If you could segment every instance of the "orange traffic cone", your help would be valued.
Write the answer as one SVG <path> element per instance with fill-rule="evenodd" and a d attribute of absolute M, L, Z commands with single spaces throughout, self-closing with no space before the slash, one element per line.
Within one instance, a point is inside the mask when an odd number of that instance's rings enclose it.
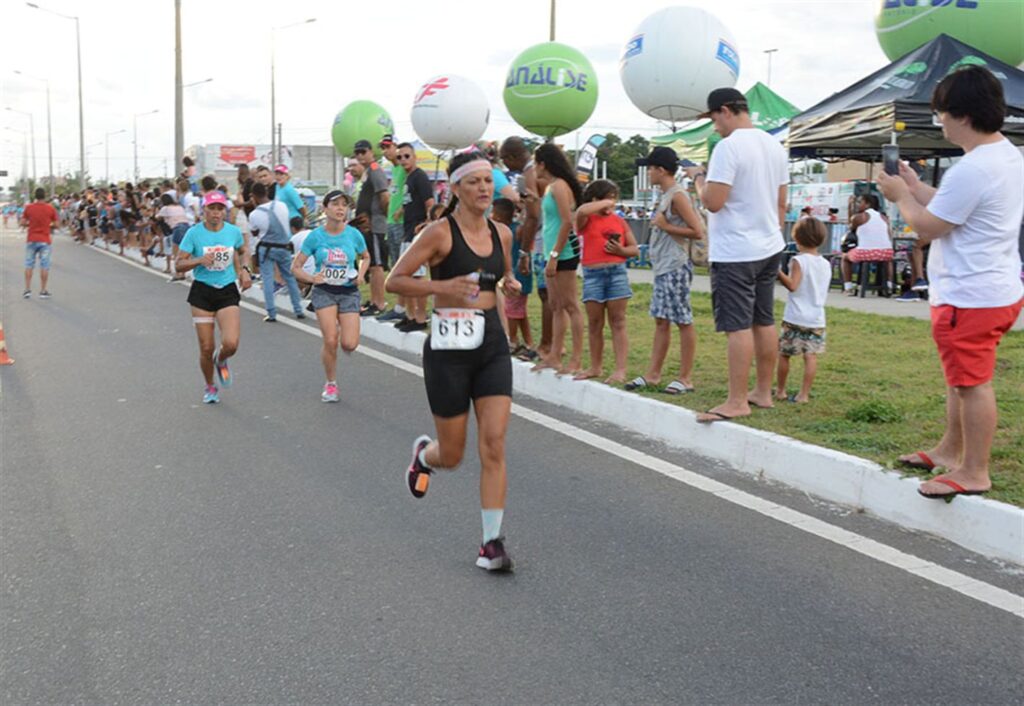
<path fill-rule="evenodd" d="M 0 324 L 0 365 L 11 365 L 16 361 L 8 355 L 4 338 L 2 322 Z"/>

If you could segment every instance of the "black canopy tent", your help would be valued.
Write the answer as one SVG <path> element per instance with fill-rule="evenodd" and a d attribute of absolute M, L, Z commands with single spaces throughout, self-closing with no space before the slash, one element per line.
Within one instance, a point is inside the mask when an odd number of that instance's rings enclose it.
<path fill-rule="evenodd" d="M 941 127 L 934 125 L 930 102 L 935 86 L 953 69 L 972 64 L 986 66 L 1003 84 L 1009 113 L 1002 132 L 1015 144 L 1024 145 L 1024 72 L 944 34 L 887 66 L 792 118 L 787 143 L 791 158 L 848 159 L 879 161 L 882 145 L 890 142 L 895 131 L 902 157 L 925 158 L 960 155 L 963 151 L 943 139 Z"/>

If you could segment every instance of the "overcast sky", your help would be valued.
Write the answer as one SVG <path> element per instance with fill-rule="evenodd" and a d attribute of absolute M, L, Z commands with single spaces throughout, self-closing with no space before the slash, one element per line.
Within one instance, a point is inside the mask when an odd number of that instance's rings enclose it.
<path fill-rule="evenodd" d="M 500 99 L 509 62 L 527 46 L 548 40 L 549 0 L 482 1 L 478 0 L 292 0 L 182 0 L 184 83 L 213 78 L 212 82 L 185 90 L 185 143 L 270 143 L 270 28 L 315 17 L 317 22 L 277 32 L 277 118 L 283 123 L 285 144 L 329 144 L 333 116 L 352 99 L 372 99 L 389 109 L 399 138 L 412 137 L 409 109 L 418 86 L 437 73 L 458 73 L 475 81 L 485 90 L 491 105 L 489 139 L 520 133 Z M 173 172 L 174 0 L 104 0 L 97 2 L 38 0 L 38 4 L 58 12 L 80 15 L 88 172 L 103 179 L 105 133 L 126 130 L 109 138 L 111 177 L 124 180 L 132 171 L 132 115 L 157 109 L 158 113 L 137 118 L 141 172 L 162 175 L 165 159 Z M 874 37 L 873 18 L 880 0 L 690 0 L 687 4 L 708 8 L 733 30 L 741 56 L 740 90 L 767 79 L 766 49 L 775 48 L 771 87 L 800 108 L 808 107 L 887 63 Z M 64 171 L 78 168 L 78 118 L 74 22 L 29 7 L 19 0 L 2 0 L 0 58 L 3 106 L 34 114 L 36 166 L 40 178 L 47 172 L 45 84 L 13 74 L 15 69 L 51 80 L 54 165 Z M 649 14 L 672 3 L 659 0 L 557 0 L 557 40 L 581 49 L 595 65 L 601 94 L 595 112 L 581 132 L 583 141 L 592 132 L 654 135 L 668 132 L 629 103 L 618 77 L 618 58 L 636 26 Z M 22 134 L 5 129 L 0 130 L 0 166 L 16 178 L 22 171 Z M 5 109 L 0 116 L 0 126 L 28 131 L 28 117 Z M 574 146 L 574 135 L 560 139 Z"/>

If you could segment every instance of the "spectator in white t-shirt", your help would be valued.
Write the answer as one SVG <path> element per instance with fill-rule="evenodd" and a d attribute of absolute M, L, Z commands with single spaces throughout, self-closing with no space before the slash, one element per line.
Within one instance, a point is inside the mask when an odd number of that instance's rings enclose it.
<path fill-rule="evenodd" d="M 989 457 L 997 422 L 997 406 L 992 384 L 998 343 L 1020 314 L 1024 292 L 1020 277 L 1021 261 L 1017 240 L 1024 209 L 1024 156 L 1000 132 L 1007 112 L 1002 84 L 986 67 L 969 66 L 954 72 L 941 81 L 932 95 L 932 107 L 946 139 L 964 150 L 965 156 L 944 175 L 938 190 L 921 182 L 907 164 L 901 164 L 899 176 L 878 175 L 878 183 L 886 198 L 896 203 L 904 219 L 924 243 L 931 243 L 928 264 L 932 329 L 948 387 L 946 430 L 941 440 L 932 447 L 899 458 L 904 465 L 929 470 L 942 466 L 945 472 L 920 486 L 919 493 L 930 498 L 947 498 L 959 494 L 980 494 L 990 490 Z"/>
<path fill-rule="evenodd" d="M 709 93 L 707 113 L 723 140 L 714 148 L 706 175 L 699 167 L 688 170 L 708 213 L 708 240 L 713 312 L 717 331 L 728 334 L 729 392 L 725 402 L 696 417 L 698 422 L 707 423 L 751 415 L 751 407 L 773 408 L 772 384 L 777 354 L 777 341 L 774 320 L 774 288 L 784 246 L 782 231 L 788 204 L 787 184 L 789 180 L 787 156 L 776 138 L 753 126 L 745 96 L 734 88 L 720 88 Z M 756 354 L 756 384 L 753 391 L 748 390 L 749 371 Z"/>
<path fill-rule="evenodd" d="M 290 219 L 290 228 L 292 235 L 290 241 L 292 245 L 293 257 L 298 255 L 306 238 L 312 230 L 304 227 L 304 222 L 301 216 L 295 216 Z M 315 272 L 316 263 L 315 258 L 308 258 L 303 266 L 303 271 L 312 276 Z"/>

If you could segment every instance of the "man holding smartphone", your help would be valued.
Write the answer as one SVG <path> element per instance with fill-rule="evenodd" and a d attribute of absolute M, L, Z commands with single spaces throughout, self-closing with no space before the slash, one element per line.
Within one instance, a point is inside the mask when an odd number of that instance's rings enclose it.
<path fill-rule="evenodd" d="M 1007 113 L 1002 83 L 985 67 L 969 66 L 951 73 L 938 84 L 930 101 L 947 140 L 963 149 L 966 155 L 945 173 L 938 190 L 921 182 L 907 164 L 900 163 L 898 176 L 878 175 L 878 184 L 886 198 L 897 204 L 903 217 L 924 244 L 931 243 L 928 262 L 932 330 L 947 383 L 945 434 L 936 445 L 899 457 L 904 465 L 930 471 L 941 466 L 946 471 L 921 485 L 918 492 L 926 498 L 948 499 L 957 495 L 985 494 L 992 486 L 989 470 L 990 451 L 997 424 L 997 407 L 993 385 L 997 347 L 1003 335 L 1015 324 L 1024 303 L 1018 233 L 1024 213 L 1024 155 L 1000 133 Z"/>

